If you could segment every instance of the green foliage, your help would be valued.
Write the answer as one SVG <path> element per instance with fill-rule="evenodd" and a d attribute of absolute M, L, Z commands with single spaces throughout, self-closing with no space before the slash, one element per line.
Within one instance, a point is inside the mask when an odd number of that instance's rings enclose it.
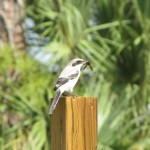
<path fill-rule="evenodd" d="M 0 106 L 0 110 L 2 115 L 2 119 L 0 123 L 2 127 L 1 134 L 2 135 L 1 140 L 1 149 L 40 149 L 45 148 L 45 149 L 49 147 L 48 142 L 48 138 L 49 136 L 47 132 L 48 125 L 47 127 L 48 114 L 47 116 L 49 101 L 49 94 L 51 98 L 52 97 L 51 93 L 48 88 L 52 78 L 50 78 L 48 73 L 47 68 L 41 65 L 35 61 L 29 56 L 18 54 L 20 52 L 14 51 L 10 48 L 6 47 L 5 49 L 0 49 L 0 61 L 1 59 L 0 68 L 1 68 L 0 75 L 0 101 L 1 105 Z"/>
<path fill-rule="evenodd" d="M 37 1 L 28 1 L 28 6 L 27 15 L 33 18 L 36 24 L 34 29 L 39 35 L 47 38 L 48 40 L 45 46 L 42 50 L 52 54 L 50 61 L 50 66 L 61 64 L 60 71 L 70 59 L 76 57 L 81 57 L 90 60 L 94 69 L 92 73 L 88 71 L 83 73 L 80 80 L 75 89 L 79 95 L 94 96 L 98 96 L 98 150 L 135 150 L 139 149 L 144 150 L 149 150 L 150 144 L 150 93 L 150 44 L 149 40 L 150 30 L 150 9 L 149 0 L 142 1 L 140 0 L 115 0 L 111 1 L 107 0 L 54 0 L 41 0 Z M 3 130 L 1 132 L 0 141 L 3 149 L 49 149 L 49 134 L 48 113 L 49 99 L 53 94 L 51 90 L 54 84 L 56 78 L 52 72 L 48 72 L 48 68 L 35 61 L 28 55 L 23 56 L 17 51 L 7 48 L 0 50 L 0 103 L 1 101 L 0 110 L 2 113 L 2 122 L 0 119 L 0 124 Z"/>

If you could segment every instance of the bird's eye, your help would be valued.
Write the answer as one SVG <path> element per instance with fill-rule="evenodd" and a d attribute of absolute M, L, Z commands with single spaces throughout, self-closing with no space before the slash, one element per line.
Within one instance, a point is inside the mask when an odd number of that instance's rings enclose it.
<path fill-rule="evenodd" d="M 82 61 L 80 60 L 78 60 L 72 64 L 72 66 L 76 66 L 80 64 L 81 64 Z"/>

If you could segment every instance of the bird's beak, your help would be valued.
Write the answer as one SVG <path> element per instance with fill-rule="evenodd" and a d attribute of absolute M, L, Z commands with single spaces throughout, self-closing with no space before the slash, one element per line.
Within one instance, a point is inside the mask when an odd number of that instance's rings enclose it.
<path fill-rule="evenodd" d="M 90 62 L 89 61 L 85 61 L 84 64 L 83 71 L 88 65 L 92 71 L 93 69 Z"/>

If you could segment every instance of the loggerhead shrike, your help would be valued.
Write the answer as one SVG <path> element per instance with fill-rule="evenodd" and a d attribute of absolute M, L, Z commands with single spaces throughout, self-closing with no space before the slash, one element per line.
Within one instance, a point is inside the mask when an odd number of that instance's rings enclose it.
<path fill-rule="evenodd" d="M 49 114 L 52 114 L 54 110 L 61 95 L 65 92 L 73 92 L 73 89 L 78 80 L 80 76 L 80 71 L 82 67 L 84 69 L 88 64 L 91 69 L 92 69 L 92 68 L 89 62 L 82 59 L 76 58 L 78 59 L 75 59 L 71 60 L 71 61 L 63 70 L 60 75 L 54 88 L 54 89 L 56 92 L 56 96 L 54 98 L 49 111 Z"/>

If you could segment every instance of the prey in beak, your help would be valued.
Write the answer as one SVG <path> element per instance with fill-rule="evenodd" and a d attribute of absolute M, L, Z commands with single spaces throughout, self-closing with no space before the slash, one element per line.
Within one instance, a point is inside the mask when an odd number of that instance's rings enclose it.
<path fill-rule="evenodd" d="M 93 69 L 90 62 L 89 61 L 85 61 L 85 62 L 82 68 L 84 70 L 88 65 L 92 71 Z"/>

